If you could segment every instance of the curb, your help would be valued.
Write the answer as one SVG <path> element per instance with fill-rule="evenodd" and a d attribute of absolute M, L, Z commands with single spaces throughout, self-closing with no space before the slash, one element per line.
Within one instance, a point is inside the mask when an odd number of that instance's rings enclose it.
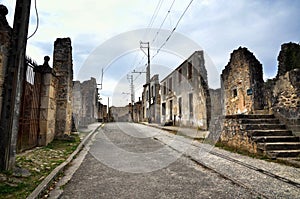
<path fill-rule="evenodd" d="M 65 168 L 73 159 L 81 150 L 89 139 L 99 128 L 103 126 L 103 123 L 102 123 L 86 136 L 81 142 L 73 153 L 62 163 L 51 172 L 35 189 L 27 198 L 28 199 L 33 199 L 40 198 L 42 194 L 45 190 L 49 188 L 54 178 L 55 179 L 58 175 L 58 174 L 64 170 Z"/>

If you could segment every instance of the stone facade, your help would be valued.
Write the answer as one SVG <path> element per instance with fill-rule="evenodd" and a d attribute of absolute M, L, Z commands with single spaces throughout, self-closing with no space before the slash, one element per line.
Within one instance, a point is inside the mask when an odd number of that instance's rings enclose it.
<path fill-rule="evenodd" d="M 223 114 L 227 115 L 240 114 L 250 114 L 256 111 L 264 108 L 263 97 L 264 96 L 263 87 L 264 82 L 263 79 L 262 65 L 248 49 L 240 47 L 236 50 L 234 50 L 231 54 L 229 63 L 225 67 L 221 75 L 221 83 L 223 98 Z"/>
<path fill-rule="evenodd" d="M 205 63 L 203 51 L 196 51 L 186 60 L 170 74 L 166 78 L 161 81 L 161 123 L 165 124 L 169 124 L 186 126 L 195 127 L 200 129 L 207 130 L 209 126 L 210 116 L 210 100 L 207 81 L 207 72 L 205 67 Z"/>
<path fill-rule="evenodd" d="M 142 95 L 143 115 L 144 121 L 148 121 L 156 123 L 160 123 L 160 93 L 159 75 L 157 74 L 150 79 L 150 97 L 149 94 L 149 84 L 145 84 L 144 87 L 144 89 Z M 149 105 L 149 96 L 150 98 L 150 107 Z"/>
<path fill-rule="evenodd" d="M 98 94 L 97 83 L 95 78 L 91 78 L 90 80 L 85 81 L 81 83 L 78 81 L 73 82 L 73 102 L 72 106 L 73 110 L 73 116 L 75 123 L 76 128 L 81 127 L 85 127 L 90 124 L 96 122 L 98 117 Z"/>
<path fill-rule="evenodd" d="M 73 72 L 72 53 L 72 49 L 71 42 L 70 38 L 59 38 L 54 42 L 53 64 L 53 68 L 56 75 L 58 79 L 57 98 L 56 121 L 56 136 L 59 137 L 63 136 L 65 134 L 70 134 L 72 125 L 72 100 Z"/>

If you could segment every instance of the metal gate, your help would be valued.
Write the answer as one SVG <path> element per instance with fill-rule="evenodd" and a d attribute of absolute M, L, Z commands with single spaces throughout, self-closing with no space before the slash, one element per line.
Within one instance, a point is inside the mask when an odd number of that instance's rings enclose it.
<path fill-rule="evenodd" d="M 21 102 L 18 137 L 17 142 L 17 148 L 18 152 L 20 152 L 38 146 L 39 128 L 39 115 L 41 83 L 41 74 L 34 70 L 38 65 L 29 58 L 26 58 L 25 65 L 25 74 L 24 72 L 25 77 L 23 83 L 23 89 Z"/>

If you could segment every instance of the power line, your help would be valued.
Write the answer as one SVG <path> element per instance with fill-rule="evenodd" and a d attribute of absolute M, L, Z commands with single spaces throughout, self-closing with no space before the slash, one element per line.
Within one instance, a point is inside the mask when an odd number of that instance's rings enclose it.
<path fill-rule="evenodd" d="M 191 0 L 187 6 L 184 11 L 179 18 L 176 24 L 169 35 L 168 36 L 164 42 L 158 49 L 156 53 L 156 54 L 153 55 L 151 59 L 153 59 L 160 51 L 166 44 L 169 40 L 177 28 L 184 15 L 185 15 L 188 9 L 191 5 L 193 1 L 194 0 Z M 153 42 L 155 41 L 162 27 L 171 11 L 172 8 L 175 2 L 175 0 L 173 0 L 173 1 L 168 10 L 167 13 L 164 18 L 159 28 L 159 29 L 156 34 L 152 41 Z M 153 25 L 153 19 L 154 14 L 153 15 L 149 24 L 148 27 Z M 160 0 L 154 12 L 155 14 L 161 2 Z M 143 61 L 146 56 L 145 57 L 145 54 L 139 63 L 140 65 L 142 61 Z M 133 80 L 135 81 L 141 74 L 141 73 Z"/>
<path fill-rule="evenodd" d="M 39 27 L 39 17 L 37 7 L 37 1 L 35 0 L 35 7 L 36 21 L 36 27 L 33 33 L 28 37 L 27 36 L 27 40 L 34 36 L 36 33 Z"/>
<path fill-rule="evenodd" d="M 190 6 L 192 4 L 193 0 L 191 0 L 188 5 L 185 9 L 181 16 L 179 18 L 175 26 L 172 30 L 171 32 L 164 42 L 158 49 L 156 53 L 156 54 L 153 55 L 151 59 L 153 59 L 160 51 L 166 44 L 169 40 L 177 28 L 180 22 Z"/>
<path fill-rule="evenodd" d="M 152 16 L 148 25 L 146 29 L 147 29 L 151 28 L 154 23 L 155 20 L 161 8 L 163 1 L 161 0 L 159 0 L 156 6 Z M 136 64 L 136 62 L 138 55 L 137 53 L 135 57 L 133 64 L 134 62 L 133 66 L 137 65 Z M 140 65 L 144 59 L 145 57 L 145 56 L 144 54 L 142 58 L 139 62 L 138 65 Z M 145 38 L 148 32 L 147 30 L 143 36 L 143 38 Z"/>
<path fill-rule="evenodd" d="M 163 2 L 164 1 L 160 0 L 159 1 L 154 12 L 150 21 L 147 27 L 147 28 L 151 28 L 159 12 Z"/>
<path fill-rule="evenodd" d="M 151 43 L 155 43 L 154 42 L 156 39 L 159 33 L 162 28 L 162 27 L 164 24 L 167 18 L 170 13 L 173 6 L 175 2 L 175 0 L 173 0 L 173 1 L 167 12 L 167 13 L 164 18 L 159 28 L 159 29 L 156 34 Z"/>

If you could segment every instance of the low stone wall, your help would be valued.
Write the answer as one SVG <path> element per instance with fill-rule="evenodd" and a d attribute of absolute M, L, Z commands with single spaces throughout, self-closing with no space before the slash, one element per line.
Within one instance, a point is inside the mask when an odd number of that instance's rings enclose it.
<path fill-rule="evenodd" d="M 223 129 L 222 129 L 219 141 L 223 144 L 230 147 L 236 148 L 256 154 L 257 152 L 257 148 L 256 144 L 251 138 L 246 130 L 241 123 L 243 118 L 243 115 L 228 115 L 223 118 Z"/>

